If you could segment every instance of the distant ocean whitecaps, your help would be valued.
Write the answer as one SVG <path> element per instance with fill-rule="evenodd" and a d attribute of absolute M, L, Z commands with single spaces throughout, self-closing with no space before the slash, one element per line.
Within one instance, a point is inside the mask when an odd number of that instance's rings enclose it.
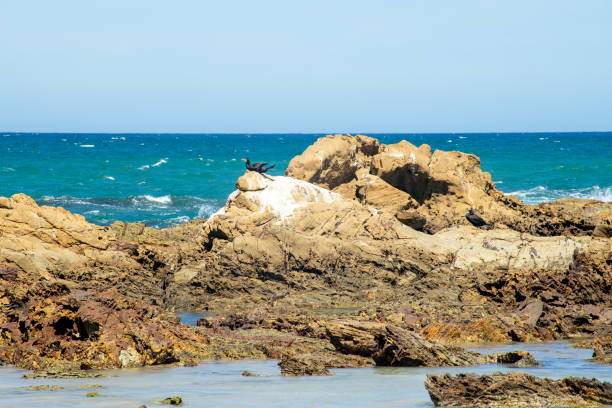
<path fill-rule="evenodd" d="M 562 198 L 592 199 L 607 202 L 612 202 L 612 186 L 602 188 L 596 185 L 591 187 L 572 189 L 550 189 L 543 186 L 539 186 L 524 190 L 520 190 L 508 193 L 516 196 L 527 204 L 537 204 L 543 202 L 550 202 Z"/>
<path fill-rule="evenodd" d="M 142 171 L 148 169 L 152 167 L 158 167 L 168 162 L 168 158 L 167 157 L 161 159 L 155 163 L 151 165 L 146 165 L 146 164 L 139 167 L 137 169 Z"/>

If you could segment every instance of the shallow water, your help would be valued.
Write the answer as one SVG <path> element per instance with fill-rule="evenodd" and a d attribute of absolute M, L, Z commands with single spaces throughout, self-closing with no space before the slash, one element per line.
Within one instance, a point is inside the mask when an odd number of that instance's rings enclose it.
<path fill-rule="evenodd" d="M 600 380 L 612 382 L 612 367 L 584 361 L 592 355 L 591 349 L 572 349 L 568 343 L 519 344 L 473 349 L 486 353 L 520 349 L 529 351 L 542 363 L 542 367 L 526 369 L 516 369 L 496 365 L 462 368 L 389 368 L 334 369 L 335 377 L 282 377 L 275 361 L 248 361 L 208 362 L 195 367 L 161 367 L 141 369 L 128 369 L 108 371 L 109 378 L 71 379 L 40 379 L 28 380 L 21 378 L 25 371 L 12 368 L 0 368 L 0 407 L 137 407 L 145 403 L 148 407 L 156 406 L 156 402 L 166 397 L 176 395 L 182 396 L 185 407 L 390 407 L 433 407 L 423 384 L 428 373 L 447 373 L 474 372 L 480 374 L 511 370 L 524 371 L 538 376 L 558 379 L 568 376 L 593 377 Z M 55 391 L 31 391 L 24 387 L 42 384 L 60 385 L 66 389 Z M 92 390 L 78 388 L 80 384 L 101 384 L 103 388 Z M 244 377 L 240 374 L 245 370 L 260 374 L 260 377 Z M 87 399 L 86 394 L 91 391 L 98 391 L 100 396 Z"/>

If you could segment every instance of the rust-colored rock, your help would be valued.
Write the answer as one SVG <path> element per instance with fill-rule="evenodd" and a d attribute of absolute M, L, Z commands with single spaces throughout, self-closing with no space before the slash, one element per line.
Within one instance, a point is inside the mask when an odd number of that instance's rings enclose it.
<path fill-rule="evenodd" d="M 612 384 L 594 379 L 571 377 L 556 381 L 518 372 L 509 372 L 505 373 L 495 373 L 491 375 L 461 374 L 453 376 L 448 374 L 440 375 L 429 375 L 425 385 L 435 406 L 448 407 L 472 407 L 476 406 L 486 408 L 521 407 L 565 407 L 570 406 L 595 407 L 612 403 Z"/>
<path fill-rule="evenodd" d="M 61 284 L 49 285 L 43 283 L 28 289 L 19 289 L 15 283 L 0 280 L 0 297 L 7 296 L 9 304 L 2 306 L 3 312 L 0 316 L 0 361 L 31 369 L 46 369 L 60 367 L 65 369 L 129 367 L 201 360 L 209 356 L 206 339 L 178 322 L 177 316 L 145 303 L 128 299 L 113 288 L 98 293 L 84 292 L 69 293 L 69 289 Z M 25 293 L 21 298 L 18 293 Z"/>
<path fill-rule="evenodd" d="M 429 367 L 450 366 L 470 366 L 483 364 L 485 360 L 481 354 L 464 350 L 459 347 L 436 344 L 427 340 L 419 335 L 389 324 L 353 321 L 329 322 L 327 329 L 327 333 L 331 342 L 339 352 L 372 357 L 378 366 L 425 366 Z"/>
<path fill-rule="evenodd" d="M 278 364 L 281 369 L 281 374 L 284 376 L 323 376 L 334 375 L 327 368 L 323 362 L 309 354 L 301 354 L 303 355 L 288 356 L 286 355 L 282 356 L 281 360 Z"/>

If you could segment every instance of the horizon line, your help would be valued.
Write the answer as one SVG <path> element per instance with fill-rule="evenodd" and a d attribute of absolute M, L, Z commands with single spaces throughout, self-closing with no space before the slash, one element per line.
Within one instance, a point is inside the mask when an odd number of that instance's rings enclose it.
<path fill-rule="evenodd" d="M 547 134 L 600 133 L 612 133 L 612 130 L 594 130 L 572 131 L 467 131 L 427 132 L 386 132 L 382 131 L 368 132 L 361 131 L 357 132 L 336 131 L 332 132 L 155 132 L 149 131 L 143 132 L 137 131 L 119 132 L 113 131 L 109 132 L 99 131 L 81 131 L 77 132 L 71 131 L 7 131 L 1 130 L 0 134 L 4 136 L 12 134 L 85 134 L 102 135 L 106 134 L 115 135 L 334 135 L 338 134 L 359 135 L 359 134 L 366 135 L 429 135 L 452 134 Z"/>

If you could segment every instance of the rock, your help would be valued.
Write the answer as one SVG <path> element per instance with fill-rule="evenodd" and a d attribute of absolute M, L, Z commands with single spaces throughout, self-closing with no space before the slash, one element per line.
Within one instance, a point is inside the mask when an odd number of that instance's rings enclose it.
<path fill-rule="evenodd" d="M 128 367 L 159 364 L 202 359 L 208 356 L 207 340 L 174 320 L 173 316 L 153 306 L 126 298 L 114 288 L 99 293 L 61 294 L 43 297 L 33 296 L 24 304 L 23 308 L 9 309 L 0 319 L 0 359 L 9 363 L 32 369 L 48 369 L 60 364 L 63 372 L 78 367 L 97 368 Z"/>
<path fill-rule="evenodd" d="M 98 384 L 84 384 L 77 387 L 80 389 L 93 389 L 102 388 L 102 385 Z"/>
<path fill-rule="evenodd" d="M 257 191 L 265 189 L 268 185 L 268 183 L 263 175 L 257 172 L 247 170 L 243 176 L 239 177 L 235 185 L 238 190 L 243 191 Z"/>
<path fill-rule="evenodd" d="M 286 176 L 314 183 L 328 189 L 332 189 L 341 184 L 351 181 L 355 176 L 357 170 L 366 166 L 370 156 L 378 150 L 378 140 L 360 134 L 355 137 L 337 134 L 333 136 L 330 135 L 320 139 L 308 148 L 302 155 L 294 157 L 290 162 L 285 174 Z"/>
<path fill-rule="evenodd" d="M 417 147 L 404 140 L 395 144 L 378 146 L 372 141 L 368 150 L 364 150 L 357 140 L 349 136 L 335 135 L 319 139 L 302 154 L 293 159 L 285 175 L 320 185 L 351 196 L 357 181 L 368 174 L 376 176 L 382 183 L 408 194 L 418 205 L 417 213 L 426 221 L 421 228 L 431 234 L 451 226 L 468 224 L 463 215 L 471 208 L 484 215 L 485 220 L 494 225 L 504 225 L 515 230 L 541 236 L 564 235 L 591 235 L 599 237 L 610 237 L 612 233 L 612 203 L 604 203 L 593 200 L 565 199 L 533 206 L 526 205 L 512 196 L 506 196 L 496 189 L 490 175 L 480 169 L 480 161 L 477 156 L 458 152 L 448 152 L 437 150 L 432 154 L 428 144 Z M 382 202 L 378 208 L 388 210 L 394 214 L 398 212 L 385 207 L 396 207 L 396 203 L 383 200 L 388 188 L 378 187 L 368 194 L 368 202 Z"/>
<path fill-rule="evenodd" d="M 594 229 L 592 234 L 594 237 L 611 238 L 612 236 L 612 225 L 602 224 L 597 224 Z"/>
<path fill-rule="evenodd" d="M 398 143 L 389 145 L 382 145 L 378 154 L 373 157 L 369 171 L 391 185 L 409 194 L 415 200 L 420 203 L 424 201 L 428 183 L 431 154 L 431 148 L 427 145 L 423 145 L 418 148 L 407 141 L 404 140 Z"/>
<path fill-rule="evenodd" d="M 259 377 L 260 375 L 260 374 L 249 372 L 251 371 L 244 370 L 241 375 L 244 376 L 255 377 Z"/>
<path fill-rule="evenodd" d="M 34 386 L 29 386 L 25 387 L 29 390 L 34 391 L 51 391 L 62 390 L 65 388 L 64 387 L 56 385 L 38 385 Z"/>
<path fill-rule="evenodd" d="M 519 350 L 510 352 L 489 354 L 485 357 L 490 361 L 495 363 L 524 368 L 529 367 L 536 367 L 542 365 L 528 352 Z"/>
<path fill-rule="evenodd" d="M 97 392 L 90 392 L 86 394 L 86 396 L 92 398 L 90 397 L 95 397 L 101 395 Z"/>
<path fill-rule="evenodd" d="M 597 362 L 603 364 L 612 364 L 612 337 L 601 337 L 593 339 L 583 341 L 573 344 L 573 347 L 580 348 L 593 348 L 593 355 L 591 361 Z"/>
<path fill-rule="evenodd" d="M 174 396 L 172 397 L 168 397 L 161 401 L 159 402 L 162 404 L 178 406 L 182 406 L 182 398 L 179 396 Z"/>
<path fill-rule="evenodd" d="M 593 407 L 612 403 L 612 384 L 594 379 L 571 377 L 556 381 L 518 372 L 508 372 L 506 373 L 495 373 L 491 375 L 461 374 L 453 376 L 448 374 L 440 375 L 428 375 L 425 385 L 435 406 L 452 407 L 520 407 L 557 407 L 576 406 Z"/>
<path fill-rule="evenodd" d="M 379 323 L 351 321 L 330 322 L 326 329 L 331 342 L 340 353 L 355 354 L 373 358 L 377 365 L 384 366 L 425 366 L 429 367 L 450 366 L 470 366 L 483 364 L 486 360 L 478 353 L 467 351 L 459 347 L 439 345 L 429 341 L 417 334 L 405 330 L 393 325 Z"/>
<path fill-rule="evenodd" d="M 366 174 L 361 177 L 348 183 L 343 184 L 335 188 L 334 191 L 349 199 L 356 199 L 361 203 L 385 211 L 394 216 L 403 223 L 403 220 L 408 221 L 407 225 L 411 226 L 409 221 L 410 217 L 410 211 L 418 207 L 418 203 L 407 193 L 392 186 L 373 175 Z"/>
<path fill-rule="evenodd" d="M 319 359 L 313 358 L 313 356 L 309 354 L 304 354 L 300 355 L 296 355 L 290 356 L 286 355 L 282 356 L 281 360 L 278 364 L 281 369 L 281 375 L 286 376 L 324 376 L 333 375 Z"/>
<path fill-rule="evenodd" d="M 67 371 L 43 370 L 39 370 L 32 372 L 28 372 L 23 375 L 23 378 L 27 379 L 50 378 L 91 378 L 103 377 L 107 376 L 100 372 L 95 372 L 83 370 Z"/>

